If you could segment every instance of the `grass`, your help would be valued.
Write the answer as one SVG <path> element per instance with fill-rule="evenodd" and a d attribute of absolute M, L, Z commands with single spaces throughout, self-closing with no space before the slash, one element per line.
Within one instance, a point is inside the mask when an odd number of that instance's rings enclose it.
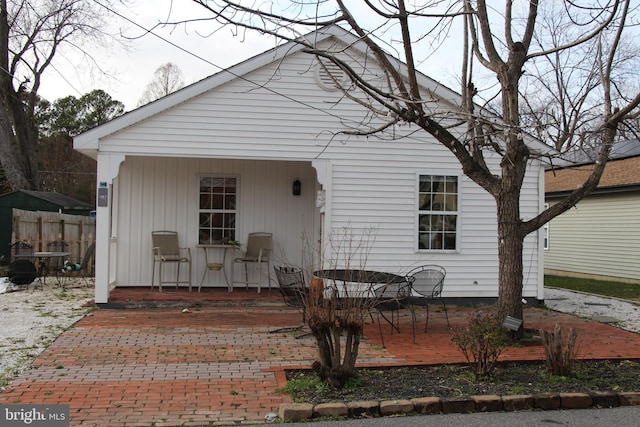
<path fill-rule="evenodd" d="M 568 277 L 552 276 L 545 276 L 545 286 L 548 286 L 578 291 L 600 295 L 636 301 L 640 301 L 640 285 L 619 282 L 595 280 Z"/>

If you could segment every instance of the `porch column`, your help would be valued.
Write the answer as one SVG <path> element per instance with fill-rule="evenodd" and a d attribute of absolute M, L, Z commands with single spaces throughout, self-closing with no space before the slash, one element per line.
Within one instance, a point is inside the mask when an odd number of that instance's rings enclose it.
<path fill-rule="evenodd" d="M 332 165 L 330 161 L 322 160 L 312 160 L 312 166 L 316 171 L 318 181 L 321 186 L 317 199 L 316 205 L 320 210 L 320 220 L 321 224 L 319 248 L 318 249 L 322 259 L 324 259 L 324 245 L 328 240 L 328 236 L 331 232 L 332 210 L 332 203 L 331 199 L 332 191 Z"/>
<path fill-rule="evenodd" d="M 96 213 L 96 237 L 95 266 L 95 304 L 108 303 L 109 292 L 111 284 L 111 262 L 116 262 L 112 260 L 111 247 L 112 199 L 113 180 L 118 174 L 120 164 L 123 162 L 126 156 L 119 154 L 98 153 L 97 158 L 97 182 Z"/>

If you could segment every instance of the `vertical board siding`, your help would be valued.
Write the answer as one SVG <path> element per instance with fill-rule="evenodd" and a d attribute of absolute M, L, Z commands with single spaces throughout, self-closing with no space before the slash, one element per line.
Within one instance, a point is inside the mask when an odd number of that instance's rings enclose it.
<path fill-rule="evenodd" d="M 549 224 L 549 249 L 545 251 L 544 266 L 548 269 L 575 273 L 596 275 L 635 280 L 640 280 L 640 228 L 640 197 L 632 192 L 607 195 L 594 195 L 580 201 L 576 206 L 552 220 Z"/>
<path fill-rule="evenodd" d="M 303 250 L 304 243 L 301 236 L 308 236 L 312 240 L 317 240 L 319 224 L 315 206 L 315 172 L 309 163 L 221 160 L 154 158 L 131 157 L 122 164 L 117 191 L 119 224 L 115 234 L 117 244 L 118 286 L 149 286 L 151 282 L 152 254 L 151 247 L 151 231 L 156 230 L 173 230 L 179 233 L 180 245 L 191 248 L 193 263 L 192 283 L 196 287 L 201 278 L 204 265 L 204 257 L 202 251 L 196 248 L 198 236 L 198 204 L 199 176 L 209 174 L 235 175 L 239 177 L 239 190 L 237 239 L 246 244 L 248 232 L 259 231 L 273 232 L 274 238 L 273 262 L 297 261 Z M 211 272 L 209 282 L 204 285 L 226 286 L 223 275 Z M 293 196 L 291 190 L 294 178 L 300 179 L 303 184 L 302 196 Z M 165 267 L 166 275 L 175 274 L 171 267 Z"/>
<path fill-rule="evenodd" d="M 197 174 L 216 173 L 238 175 L 240 187 L 238 239 L 244 242 L 249 231 L 270 231 L 274 233 L 274 261 L 300 264 L 308 253 L 316 250 L 320 226 L 315 197 L 318 184 L 310 161 L 325 160 L 330 162 L 333 176 L 327 176 L 327 206 L 332 206 L 326 230 L 375 230 L 375 241 L 367 260 L 367 267 L 403 273 L 420 264 L 437 263 L 448 269 L 445 296 L 496 297 L 498 292 L 495 203 L 487 193 L 463 175 L 455 157 L 436 141 L 413 126 L 400 126 L 390 129 L 381 138 L 348 136 L 343 131 L 367 124 L 372 130 L 382 123 L 372 119 L 368 111 L 338 92 L 323 91 L 316 83 L 312 55 L 296 53 L 210 90 L 144 121 L 116 132 L 101 140 L 100 151 L 127 154 L 119 175 L 117 236 L 118 285 L 149 285 L 151 273 L 150 231 L 156 229 L 175 229 L 193 252 L 197 241 Z M 421 174 L 451 174 L 460 176 L 460 210 L 459 249 L 454 252 L 416 252 L 417 175 Z M 525 296 L 537 296 L 537 261 L 536 235 L 525 240 Z M 538 173 L 527 174 L 522 197 L 522 215 L 525 220 L 537 214 L 539 201 Z M 202 254 L 194 253 L 194 284 L 198 282 L 203 262 Z M 302 197 L 291 196 L 291 184 L 296 177 L 303 183 Z M 487 162 L 497 168 L 499 160 L 488 155 Z M 372 82 L 379 78 L 372 69 Z"/>

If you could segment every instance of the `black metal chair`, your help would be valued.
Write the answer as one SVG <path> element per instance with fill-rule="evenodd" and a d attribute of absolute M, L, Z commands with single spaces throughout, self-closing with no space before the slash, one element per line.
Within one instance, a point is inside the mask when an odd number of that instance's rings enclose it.
<path fill-rule="evenodd" d="M 32 255 L 34 251 L 34 247 L 31 245 L 23 241 L 18 241 L 10 245 L 10 251 L 11 261 L 14 261 L 20 255 Z"/>
<path fill-rule="evenodd" d="M 306 285 L 303 271 L 299 268 L 283 266 L 274 266 L 275 273 L 284 302 L 288 306 L 296 308 L 302 311 L 302 323 L 298 326 L 280 328 L 270 331 L 272 333 L 298 331 L 303 329 L 306 325 L 306 301 L 309 296 L 310 290 Z M 305 334 L 295 337 L 298 338 L 309 334 Z"/>
<path fill-rule="evenodd" d="M 442 298 L 442 292 L 446 271 L 443 267 L 436 265 L 426 265 L 415 268 L 406 275 L 411 283 L 411 294 L 409 303 L 415 320 L 415 306 L 421 306 L 426 308 L 427 313 L 424 332 L 427 332 L 429 317 L 429 304 L 436 300 L 442 303 L 448 326 L 450 327 L 447 310 L 445 302 Z"/>
<path fill-rule="evenodd" d="M 65 262 L 63 270 L 64 274 L 69 278 L 73 276 L 82 278 L 85 282 L 85 286 L 89 287 L 89 283 L 88 278 L 93 276 L 92 270 L 95 252 L 95 243 L 88 246 L 83 257 L 79 263 L 72 261 Z M 68 281 L 69 280 L 63 280 L 63 289 Z"/>
<path fill-rule="evenodd" d="M 399 310 L 410 308 L 409 300 L 411 293 L 411 285 L 409 281 L 405 281 L 388 283 L 378 287 L 374 291 L 375 295 L 372 307 L 378 312 L 378 322 L 379 330 L 383 347 L 385 347 L 384 338 L 380 318 L 383 318 L 391 327 L 391 335 L 395 329 L 399 334 Z M 415 342 L 415 326 L 412 324 L 414 340 Z M 390 313 L 390 318 L 386 313 Z M 414 317 L 412 312 L 412 321 Z"/>
<path fill-rule="evenodd" d="M 60 240 L 56 240 L 51 242 L 47 243 L 47 251 L 54 252 L 65 252 L 69 251 L 69 244 L 64 241 Z M 54 272 L 56 274 L 61 271 L 64 264 L 64 258 L 54 258 L 48 261 L 47 266 L 50 272 Z"/>

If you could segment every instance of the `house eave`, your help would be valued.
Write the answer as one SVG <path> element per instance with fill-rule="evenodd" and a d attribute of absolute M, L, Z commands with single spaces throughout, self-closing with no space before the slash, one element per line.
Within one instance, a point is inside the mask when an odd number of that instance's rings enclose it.
<path fill-rule="evenodd" d="M 629 184 L 631 185 L 626 185 L 605 187 L 597 188 L 588 195 L 595 195 L 616 194 L 623 193 L 636 192 L 640 191 L 640 184 Z M 545 199 L 555 199 L 565 197 L 572 193 L 573 190 L 563 190 L 561 191 L 549 192 L 545 193 Z"/>

